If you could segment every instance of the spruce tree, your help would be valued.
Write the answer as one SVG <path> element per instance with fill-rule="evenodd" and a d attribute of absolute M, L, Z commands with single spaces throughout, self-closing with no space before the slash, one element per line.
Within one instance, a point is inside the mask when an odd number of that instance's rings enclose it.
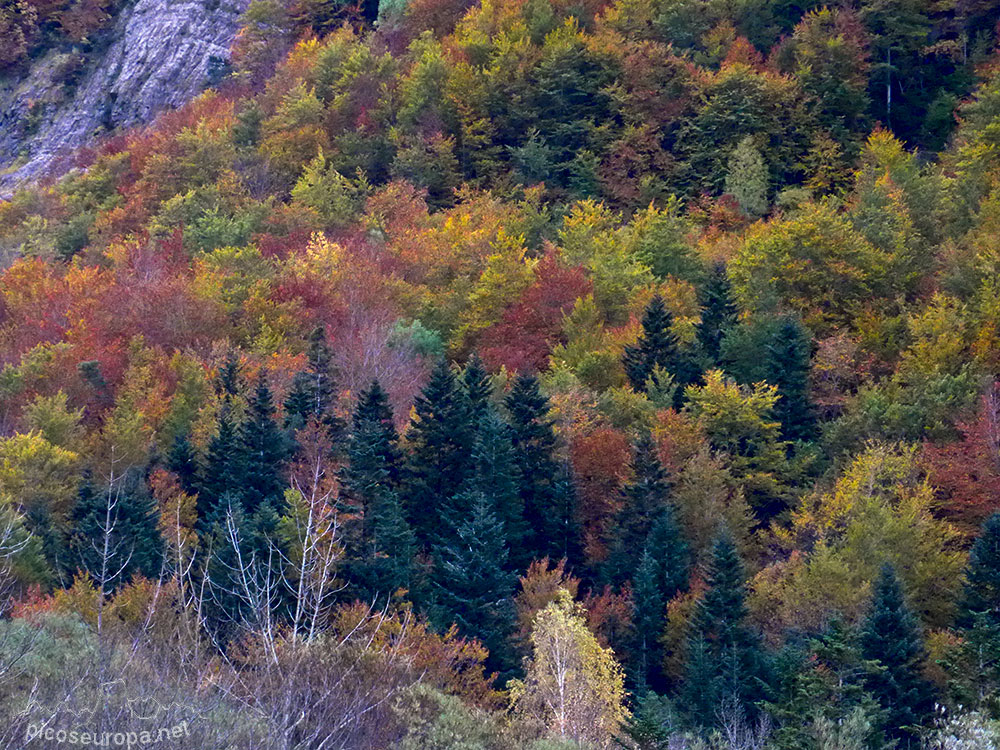
<path fill-rule="evenodd" d="M 666 620 L 666 606 L 677 593 L 687 588 L 689 576 L 689 550 L 674 517 L 673 510 L 669 506 L 662 511 L 650 530 L 644 545 L 643 552 L 633 579 L 633 606 L 634 652 L 636 656 L 636 666 L 634 678 L 636 685 L 647 685 L 657 691 L 664 690 L 665 682 L 662 670 L 663 650 L 661 642 Z"/>
<path fill-rule="evenodd" d="M 504 403 L 510 418 L 511 434 L 520 476 L 520 495 L 524 505 L 524 515 L 529 531 L 527 546 L 533 557 L 549 556 L 556 559 L 566 556 L 569 551 L 571 531 L 569 527 L 573 515 L 568 507 L 572 495 L 560 463 L 556 458 L 556 438 L 552 421 L 549 417 L 549 400 L 541 393 L 536 376 L 522 373 L 516 377 Z"/>
<path fill-rule="evenodd" d="M 510 640 L 514 627 L 513 595 L 516 576 L 506 568 L 508 550 L 502 522 L 491 509 L 489 500 L 480 492 L 474 490 L 461 494 L 458 499 L 467 511 L 453 519 L 447 536 L 452 541 L 437 545 L 434 550 L 435 564 L 433 577 L 436 621 L 444 629 L 454 622 L 463 636 L 479 638 L 489 650 L 487 668 L 504 674 L 513 666 Z"/>
<path fill-rule="evenodd" d="M 447 499 L 455 495 L 464 485 L 471 467 L 470 450 L 472 439 L 467 400 L 446 361 L 441 359 L 414 405 L 414 415 L 407 437 L 412 448 L 407 465 L 407 479 L 406 506 L 408 519 L 421 544 L 427 546 L 433 541 L 439 528 Z"/>
<path fill-rule="evenodd" d="M 346 463 L 340 472 L 341 496 L 347 506 L 364 515 L 371 496 L 371 488 L 382 482 L 395 491 L 399 490 L 403 468 L 398 435 L 387 395 L 377 380 L 373 380 L 370 386 L 360 393 L 352 415 L 352 422 L 346 450 Z"/>
<path fill-rule="evenodd" d="M 162 540 L 158 526 L 158 514 L 142 483 L 126 477 L 114 487 L 97 490 L 87 478 L 81 485 L 72 515 L 71 547 L 74 554 L 77 569 L 83 569 L 106 587 L 116 587 L 130 579 L 136 573 L 152 578 L 159 575 L 162 562 Z"/>
<path fill-rule="evenodd" d="M 791 317 L 786 317 L 777 328 L 767 347 L 768 373 L 767 381 L 778 388 L 779 398 L 774 409 L 774 415 L 781 425 L 783 438 L 787 440 L 812 440 L 815 436 L 816 427 L 814 411 L 810 396 L 809 374 L 810 370 L 811 346 L 808 333 L 798 321 Z"/>
<path fill-rule="evenodd" d="M 684 695 L 690 718 L 695 725 L 710 726 L 718 720 L 717 708 L 725 704 L 736 705 L 751 713 L 758 702 L 765 698 L 770 678 L 770 670 L 760 635 L 747 623 L 746 589 L 744 567 L 729 532 L 722 532 L 713 546 L 707 577 L 707 590 L 697 604 L 691 625 Z"/>
<path fill-rule="evenodd" d="M 336 413 L 337 395 L 335 372 L 332 355 L 328 345 L 324 328 L 320 325 L 311 332 L 308 353 L 309 368 L 308 372 L 311 382 L 310 394 L 312 398 L 312 414 L 323 421 L 335 446 L 339 444 L 345 429 L 342 421 Z"/>
<path fill-rule="evenodd" d="M 888 738 L 897 740 L 902 747 L 917 745 L 916 734 L 920 727 L 925 726 L 932 717 L 935 695 L 934 687 L 923 675 L 923 663 L 927 655 L 917 619 L 906 605 L 902 587 L 891 564 L 885 562 L 875 583 L 871 605 L 861 627 L 860 643 L 863 658 L 879 663 L 866 677 L 865 686 L 885 712 L 885 728 Z"/>
<path fill-rule="evenodd" d="M 226 359 L 220 368 L 216 378 L 215 387 L 217 393 L 227 399 L 237 396 L 242 391 L 241 366 L 235 352 L 230 351 Z"/>
<path fill-rule="evenodd" d="M 243 489 L 243 497 L 247 512 L 252 514 L 266 500 L 277 507 L 283 496 L 284 482 L 282 478 L 282 467 L 287 454 L 285 438 L 274 419 L 275 410 L 271 392 L 264 377 L 261 373 L 249 403 L 248 416 L 242 427 L 242 451 L 245 458 L 246 482 Z"/>
<path fill-rule="evenodd" d="M 404 516 L 399 497 L 401 466 L 397 435 L 387 397 L 377 380 L 361 393 L 352 416 L 352 428 L 347 444 L 347 463 L 341 471 L 341 497 L 348 519 L 345 525 L 347 556 L 347 577 L 351 587 L 350 595 L 368 602 L 383 601 L 397 590 L 410 588 L 415 543 L 412 532 Z"/>
<path fill-rule="evenodd" d="M 462 373 L 462 384 L 468 400 L 470 421 L 473 425 L 478 425 L 490 409 L 490 401 L 492 394 L 492 386 L 488 375 L 478 354 L 472 353 Z"/>
<path fill-rule="evenodd" d="M 834 616 L 822 632 L 797 649 L 795 663 L 791 664 L 778 699 L 766 706 L 767 712 L 779 723 L 773 739 L 776 750 L 820 750 L 828 745 L 820 742 L 816 735 L 818 726 L 852 727 L 854 741 L 845 745 L 861 748 L 884 748 L 886 744 L 881 729 L 884 713 L 864 686 L 865 675 L 878 668 L 877 662 L 865 660 L 861 653 L 856 630 L 838 616 Z"/>
<path fill-rule="evenodd" d="M 963 702 L 996 715 L 1000 706 L 1000 513 L 996 513 L 986 521 L 970 553 L 958 608 L 957 625 L 962 638 L 961 657 L 955 677 Z"/>
<path fill-rule="evenodd" d="M 706 364 L 710 367 L 718 365 L 720 361 L 722 338 L 738 323 L 738 309 L 734 301 L 726 267 L 721 263 L 717 263 L 713 268 L 700 291 L 701 319 L 697 328 L 697 340 L 702 353 L 707 360 Z"/>
<path fill-rule="evenodd" d="M 189 439 L 186 433 L 181 433 L 175 439 L 166 457 L 166 465 L 169 470 L 176 475 L 181 488 L 186 493 L 192 495 L 198 492 L 199 485 L 197 460 Z"/>
<path fill-rule="evenodd" d="M 284 428 L 292 433 L 303 428 L 312 412 L 313 401 L 311 391 L 312 381 L 308 372 L 297 372 L 294 377 L 283 404 L 284 414 Z"/>
<path fill-rule="evenodd" d="M 335 451 L 342 441 L 346 427 L 336 411 L 338 397 L 333 357 L 326 339 L 325 329 L 320 325 L 310 334 L 307 352 L 308 364 L 307 370 L 296 375 L 284 404 L 286 430 L 300 430 L 312 417 L 318 420 L 326 427 Z"/>
<path fill-rule="evenodd" d="M 204 525 L 219 505 L 222 497 L 228 493 L 242 502 L 244 488 L 247 482 L 246 463 L 239 427 L 234 423 L 229 402 L 227 400 L 222 403 L 218 419 L 218 429 L 209 443 L 201 473 L 197 501 L 197 511 L 199 523 Z"/>
<path fill-rule="evenodd" d="M 654 523 L 668 506 L 670 489 L 666 474 L 657 454 L 656 444 L 649 433 L 645 431 L 634 444 L 631 467 L 632 479 L 622 488 L 622 505 L 612 528 L 606 572 L 608 583 L 620 584 L 627 580 L 637 568 L 649 533 Z"/>
<path fill-rule="evenodd" d="M 684 387 L 698 381 L 701 372 L 690 351 L 681 349 L 678 338 L 672 330 L 673 316 L 666 307 L 661 296 L 655 295 L 645 309 L 642 321 L 642 331 L 636 343 L 625 347 L 623 363 L 629 382 L 636 391 L 645 392 L 650 381 L 655 385 L 660 385 L 657 368 L 670 374 L 676 387 L 674 403 L 678 407 L 683 401 Z"/>
<path fill-rule="evenodd" d="M 492 408 L 488 408 L 480 419 L 472 452 L 473 471 L 469 485 L 488 499 L 491 509 L 502 523 L 510 552 L 509 561 L 511 569 L 523 570 L 531 560 L 530 553 L 525 544 L 528 534 L 528 528 L 524 515 L 524 503 L 520 493 L 520 476 L 509 427 Z"/>

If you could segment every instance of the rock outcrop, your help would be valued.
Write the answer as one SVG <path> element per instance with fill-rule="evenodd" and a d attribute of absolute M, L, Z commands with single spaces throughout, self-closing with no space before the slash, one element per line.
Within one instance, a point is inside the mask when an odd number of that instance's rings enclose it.
<path fill-rule="evenodd" d="M 16 185 L 38 178 L 58 168 L 60 161 L 108 130 L 150 121 L 162 110 L 178 107 L 202 91 L 213 66 L 224 64 L 248 0 L 139 0 L 123 8 L 107 34 L 105 50 L 92 54 L 68 82 L 65 70 L 73 55 L 53 50 L 34 62 L 27 73 L 15 80 L 0 81 L 0 197 L 11 192 Z"/>

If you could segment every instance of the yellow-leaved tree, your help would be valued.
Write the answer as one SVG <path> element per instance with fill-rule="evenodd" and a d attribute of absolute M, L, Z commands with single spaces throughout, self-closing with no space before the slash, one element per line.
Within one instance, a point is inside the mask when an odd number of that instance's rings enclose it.
<path fill-rule="evenodd" d="M 524 681 L 514 680 L 508 684 L 513 710 L 529 724 L 536 725 L 549 736 L 573 741 L 585 747 L 610 748 L 614 746 L 614 737 L 630 713 L 624 703 L 624 674 L 611 649 L 602 647 L 586 625 L 583 608 L 573 601 L 569 592 L 561 587 L 555 600 L 537 614 L 531 634 L 532 653 L 526 661 Z"/>

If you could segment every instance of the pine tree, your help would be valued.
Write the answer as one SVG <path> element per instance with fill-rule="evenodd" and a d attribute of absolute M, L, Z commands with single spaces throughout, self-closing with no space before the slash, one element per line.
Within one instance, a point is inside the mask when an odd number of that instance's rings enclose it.
<path fill-rule="evenodd" d="M 166 465 L 169 470 L 176 475 L 182 490 L 186 493 L 192 495 L 196 494 L 198 490 L 198 468 L 195 454 L 187 434 L 182 432 L 175 439 L 166 457 Z"/>
<path fill-rule="evenodd" d="M 698 603 L 692 620 L 689 641 L 684 697 L 691 720 L 695 725 L 712 726 L 718 719 L 717 708 L 725 704 L 738 706 L 748 712 L 766 696 L 770 673 L 761 638 L 747 622 L 746 589 L 744 568 L 730 534 L 723 532 L 717 539 L 713 547 L 707 578 L 707 590 Z"/>
<path fill-rule="evenodd" d="M 436 619 L 443 629 L 455 622 L 463 636 L 479 638 L 489 650 L 488 668 L 504 674 L 512 667 L 512 655 L 509 644 L 514 628 L 515 615 L 512 596 L 517 577 L 507 569 L 508 550 L 502 522 L 491 509 L 489 500 L 479 491 L 463 492 L 458 499 L 465 508 L 464 516 L 453 519 L 447 537 L 452 541 L 435 546 L 434 586 Z"/>
<path fill-rule="evenodd" d="M 878 663 L 879 668 L 870 672 L 866 677 L 865 686 L 885 712 L 885 727 L 887 736 L 898 741 L 904 747 L 916 744 L 916 730 L 931 720 L 935 697 L 934 686 L 923 676 L 922 669 L 926 654 L 918 622 L 905 603 L 902 587 L 891 564 L 885 563 L 875 584 L 870 608 L 862 624 L 860 637 L 861 651 L 864 658 Z"/>
<path fill-rule="evenodd" d="M 201 473 L 197 502 L 197 509 L 199 521 L 203 526 L 219 505 L 222 496 L 228 493 L 242 502 L 243 490 L 246 485 L 246 460 L 238 428 L 233 422 L 229 401 L 223 401 L 219 415 L 217 431 L 209 443 Z"/>
<path fill-rule="evenodd" d="M 701 351 L 708 361 L 708 367 L 719 365 L 722 340 L 727 332 L 738 323 L 738 309 L 733 298 L 732 291 L 725 265 L 718 263 L 714 267 L 700 290 L 701 318 L 697 328 L 697 338 Z"/>
<path fill-rule="evenodd" d="M 661 385 L 656 370 L 660 369 L 670 374 L 676 387 L 674 403 L 678 407 L 683 401 L 684 387 L 698 381 L 700 371 L 690 352 L 681 350 L 678 338 L 672 329 L 673 317 L 665 305 L 662 297 L 656 294 L 646 307 L 642 321 L 642 332 L 636 344 L 626 346 L 623 356 L 623 364 L 630 383 L 636 391 L 645 392 L 650 380 L 655 385 Z"/>
<path fill-rule="evenodd" d="M 637 568 L 649 533 L 654 523 L 668 506 L 670 489 L 664 469 L 659 459 L 655 442 L 649 432 L 644 432 L 634 445 L 631 469 L 633 478 L 622 488 L 622 505 L 612 528 L 606 574 L 609 583 L 620 584 L 627 580 Z"/>
<path fill-rule="evenodd" d="M 689 576 L 689 550 L 674 517 L 672 509 L 668 506 L 662 512 L 649 531 L 638 567 L 633 577 L 633 626 L 635 635 L 636 673 L 634 677 L 636 685 L 647 685 L 656 690 L 663 690 L 666 684 L 662 672 L 663 652 L 661 641 L 666 620 L 666 604 L 679 592 L 687 588 Z"/>
<path fill-rule="evenodd" d="M 248 416 L 241 430 L 242 452 L 245 458 L 246 481 L 243 492 L 243 496 L 247 512 L 252 514 L 265 500 L 277 505 L 283 496 L 282 466 L 287 454 L 285 438 L 274 419 L 275 410 L 271 393 L 263 374 L 261 374 L 249 403 Z"/>
<path fill-rule="evenodd" d="M 509 561 L 511 569 L 523 570 L 531 560 L 525 541 L 528 535 L 528 527 L 524 517 L 524 503 L 520 493 L 520 476 L 511 437 L 511 430 L 493 409 L 489 407 L 480 419 L 472 452 L 473 471 L 470 486 L 488 499 L 491 509 L 502 523 L 510 552 Z"/>
<path fill-rule="evenodd" d="M 568 507 L 571 496 L 560 463 L 556 458 L 556 439 L 552 421 L 549 417 L 549 400 L 540 392 L 537 377 L 522 373 L 516 377 L 504 403 L 510 418 L 512 440 L 520 476 L 520 495 L 524 505 L 524 515 L 529 531 L 527 546 L 533 557 L 551 556 L 554 560 L 567 556 L 571 543 L 569 525 L 573 515 Z"/>
<path fill-rule="evenodd" d="M 996 714 L 1000 708 L 1000 620 L 1000 513 L 996 513 L 986 521 L 970 553 L 961 597 L 959 601 L 957 623 L 963 641 L 961 659 L 955 676 L 967 705 L 971 702 L 975 708 Z"/>
<path fill-rule="evenodd" d="M 788 317 L 781 322 L 767 348 L 768 370 L 768 382 L 776 386 L 780 397 L 774 408 L 774 415 L 782 427 L 782 437 L 787 440 L 812 440 L 815 436 L 816 427 L 814 411 L 810 396 L 810 385 L 809 381 L 811 349 L 808 333 L 796 319 Z"/>
<path fill-rule="evenodd" d="M 421 545 L 429 545 L 434 539 L 442 517 L 445 501 L 455 495 L 463 486 L 469 474 L 472 431 L 469 421 L 467 400 L 446 361 L 442 359 L 431 375 L 429 380 L 414 405 L 415 414 L 407 437 L 412 448 L 407 465 L 407 485 L 406 502 L 408 519 Z"/>

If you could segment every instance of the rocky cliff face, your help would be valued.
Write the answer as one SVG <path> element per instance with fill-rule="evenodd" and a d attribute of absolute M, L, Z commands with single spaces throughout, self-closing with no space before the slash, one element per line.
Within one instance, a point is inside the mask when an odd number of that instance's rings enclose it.
<path fill-rule="evenodd" d="M 211 66 L 225 60 L 238 27 L 238 19 L 249 0 L 138 0 L 121 11 L 108 35 L 109 44 L 82 64 L 69 53 L 53 51 L 33 63 L 27 74 L 14 80 L 0 81 L 0 198 L 17 185 L 40 177 L 55 168 L 59 161 L 107 130 L 150 121 L 160 111 L 181 105 L 204 89 Z"/>

